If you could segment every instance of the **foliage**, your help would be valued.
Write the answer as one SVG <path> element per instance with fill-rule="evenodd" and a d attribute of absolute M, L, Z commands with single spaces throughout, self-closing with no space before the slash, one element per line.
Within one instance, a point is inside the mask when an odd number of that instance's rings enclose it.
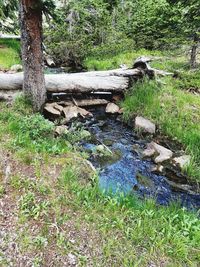
<path fill-rule="evenodd" d="M 109 14 L 106 8 L 107 5 L 101 0 L 97 0 L 93 1 L 89 0 L 85 0 L 80 2 L 74 0 L 71 1 L 62 8 L 58 10 L 57 20 L 55 24 L 47 32 L 47 40 L 46 38 L 47 45 L 50 51 L 54 54 L 55 60 L 58 59 L 61 61 L 57 63 L 66 63 L 74 68 L 77 68 L 81 66 L 83 58 L 87 55 L 93 45 L 98 45 L 106 42 L 107 34 L 109 30 L 109 21 L 110 19 Z"/>
<path fill-rule="evenodd" d="M 49 207 L 49 202 L 47 201 L 37 201 L 36 198 L 35 194 L 32 192 L 28 192 L 23 196 L 22 196 L 19 202 L 20 209 L 21 211 L 21 215 L 25 216 L 26 217 L 31 217 L 35 219 L 36 219 L 40 216 L 47 215 L 47 211 Z"/>
<path fill-rule="evenodd" d="M 11 142 L 10 146 L 14 148 L 25 148 L 31 151 L 36 151 L 40 152 L 56 154 L 62 153 L 71 150 L 71 145 L 68 141 L 63 138 L 54 138 L 54 130 L 55 126 L 49 121 L 44 119 L 43 115 L 37 114 L 33 114 L 32 108 L 30 107 L 30 103 L 26 101 L 23 97 L 19 97 L 15 103 L 12 109 L 7 109 L 9 108 L 4 107 L 4 112 L 0 114 L 0 123 L 5 122 L 9 127 L 9 131 L 16 136 Z"/>
<path fill-rule="evenodd" d="M 83 60 L 90 56 L 100 57 L 113 56 L 128 51 L 130 52 L 133 48 L 140 49 L 138 48 L 154 49 L 177 48 L 184 44 L 190 45 L 192 36 L 198 33 L 199 17 L 199 6 L 194 0 L 192 5 L 183 3 L 183 1 L 166 1 L 168 0 L 156 1 L 150 0 L 145 2 L 140 0 L 134 1 L 114 1 L 92 0 L 77 1 L 72 0 L 54 11 L 59 18 L 56 22 L 52 22 L 52 28 L 47 31 L 46 43 L 49 50 L 55 57 L 58 63 L 65 63 L 80 67 Z"/>
<path fill-rule="evenodd" d="M 18 32 L 15 30 L 18 29 L 17 24 L 17 17 L 18 5 L 18 1 L 16 0 L 9 1 L 7 0 L 0 0 L 0 31 L 6 32 L 10 32 L 10 31 L 14 32 Z"/>
<path fill-rule="evenodd" d="M 3 112 L 0 113 L 0 125 L 6 123 L 8 128 L 4 129 L 2 126 L 2 133 L 8 131 L 12 133 L 15 136 L 10 143 L 9 146 L 22 152 L 22 154 L 24 149 L 29 152 L 37 152 L 55 154 L 61 154 L 65 152 L 73 151 L 73 145 L 77 144 L 84 139 L 90 139 L 90 133 L 85 130 L 81 127 L 76 127 L 72 125 L 72 129 L 68 133 L 63 135 L 59 137 L 55 137 L 55 124 L 46 119 L 39 113 L 34 113 L 31 106 L 30 101 L 26 100 L 22 95 L 16 99 L 14 104 L 12 108 L 4 106 L 3 108 Z M 26 160 L 27 161 L 31 160 L 28 157 Z"/>

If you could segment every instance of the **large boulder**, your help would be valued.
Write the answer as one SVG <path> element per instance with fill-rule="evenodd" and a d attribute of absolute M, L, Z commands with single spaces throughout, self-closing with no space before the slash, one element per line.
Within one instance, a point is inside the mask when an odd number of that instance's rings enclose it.
<path fill-rule="evenodd" d="M 156 128 L 155 124 L 153 123 L 149 120 L 140 116 L 137 116 L 135 119 L 135 128 L 143 132 L 149 133 L 151 134 L 155 134 Z"/>
<path fill-rule="evenodd" d="M 149 157 L 156 156 L 154 160 L 156 164 L 157 163 L 161 163 L 172 158 L 173 154 L 174 153 L 170 150 L 154 142 L 150 142 L 152 143 L 148 144 L 147 149 L 143 151 L 143 156 L 145 157 Z"/>

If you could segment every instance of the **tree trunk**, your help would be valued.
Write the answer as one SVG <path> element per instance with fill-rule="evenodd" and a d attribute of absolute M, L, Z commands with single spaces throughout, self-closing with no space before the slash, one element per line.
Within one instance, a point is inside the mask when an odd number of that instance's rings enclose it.
<path fill-rule="evenodd" d="M 195 33 L 193 38 L 193 42 L 191 52 L 190 65 L 192 69 L 193 67 L 193 69 L 197 67 L 197 59 L 196 61 L 197 56 L 197 52 L 199 39 L 197 33 Z"/>
<path fill-rule="evenodd" d="M 40 111 L 46 99 L 46 95 L 45 82 L 43 70 L 43 64 L 42 41 L 42 0 L 20 0 L 20 15 L 21 31 L 22 53 L 22 58 L 24 69 L 24 76 L 23 89 L 24 93 L 32 102 L 33 107 L 35 111 Z"/>

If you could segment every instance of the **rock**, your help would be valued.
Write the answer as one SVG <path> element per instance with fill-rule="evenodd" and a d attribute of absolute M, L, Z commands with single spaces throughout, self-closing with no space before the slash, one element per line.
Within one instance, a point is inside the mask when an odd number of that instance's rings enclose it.
<path fill-rule="evenodd" d="M 76 266 L 77 261 L 77 257 L 71 253 L 68 254 L 68 259 L 70 266 Z"/>
<path fill-rule="evenodd" d="M 151 169 L 151 172 L 156 173 L 163 173 L 164 169 L 164 166 L 160 165 L 158 165 L 154 167 Z"/>
<path fill-rule="evenodd" d="M 46 103 L 45 107 L 51 107 L 57 110 L 61 113 L 63 109 L 63 106 L 59 105 L 56 103 Z"/>
<path fill-rule="evenodd" d="M 137 116 L 135 120 L 135 128 L 151 134 L 155 134 L 156 128 L 155 124 L 153 123 L 149 120 L 139 116 Z"/>
<path fill-rule="evenodd" d="M 187 155 L 182 155 L 184 156 L 177 157 L 173 159 L 174 166 L 175 165 L 177 165 L 182 169 L 190 164 L 191 158 L 191 156 Z"/>
<path fill-rule="evenodd" d="M 171 181 L 167 179 L 165 179 L 168 184 L 172 187 L 173 191 L 179 192 L 183 192 L 193 195 L 199 195 L 199 193 L 194 191 L 191 185 L 185 184 L 180 184 L 173 181 Z"/>
<path fill-rule="evenodd" d="M 138 156 L 142 156 L 143 152 L 142 149 L 139 144 L 134 144 L 131 149 L 132 152 L 137 154 Z"/>
<path fill-rule="evenodd" d="M 144 152 L 143 150 L 143 156 L 146 157 L 150 157 L 154 155 L 159 155 L 154 159 L 155 163 L 162 163 L 164 161 L 171 159 L 173 155 L 173 152 L 170 150 L 154 142 L 150 142 L 152 143 L 148 144 L 147 148 Z"/>
<path fill-rule="evenodd" d="M 117 104 L 112 103 L 108 103 L 106 107 L 106 113 L 109 113 L 113 114 L 118 113 L 120 109 L 119 106 L 115 105 Z"/>
<path fill-rule="evenodd" d="M 122 95 L 116 94 L 112 96 L 112 100 L 115 102 L 118 102 L 122 100 Z"/>
<path fill-rule="evenodd" d="M 59 111 L 62 112 L 63 110 L 63 106 L 59 105 L 56 103 L 54 103 L 53 107 Z"/>
<path fill-rule="evenodd" d="M 54 106 L 49 104 L 45 106 L 44 109 L 44 113 L 45 111 L 48 115 L 49 116 L 54 118 L 58 118 L 61 114 L 61 111 L 57 110 L 59 109 L 54 108 Z"/>
<path fill-rule="evenodd" d="M 55 130 L 55 134 L 58 136 L 66 134 L 69 132 L 67 126 L 63 125 L 61 126 L 57 126 Z"/>
<path fill-rule="evenodd" d="M 18 64 L 11 66 L 10 70 L 15 72 L 19 72 L 23 70 L 23 66 L 19 64 Z"/>
<path fill-rule="evenodd" d="M 143 152 L 143 156 L 146 157 L 152 157 L 156 152 L 156 151 L 153 144 L 152 143 L 154 142 L 151 143 L 147 145 L 147 150 L 146 148 Z"/>
<path fill-rule="evenodd" d="M 112 146 L 114 142 L 114 140 L 112 139 L 104 139 L 104 144 L 107 146 Z"/>
<path fill-rule="evenodd" d="M 65 107 L 63 110 L 64 115 L 66 119 L 66 122 L 69 122 L 71 119 L 79 117 L 78 116 L 78 115 L 82 116 L 84 118 L 87 116 L 91 117 L 93 116 L 92 113 L 91 113 L 84 109 L 76 106 L 67 106 L 69 107 Z"/>

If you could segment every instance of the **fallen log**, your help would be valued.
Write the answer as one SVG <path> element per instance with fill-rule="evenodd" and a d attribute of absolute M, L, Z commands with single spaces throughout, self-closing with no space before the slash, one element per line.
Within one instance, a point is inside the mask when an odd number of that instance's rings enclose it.
<path fill-rule="evenodd" d="M 73 93 L 86 93 L 100 91 L 106 92 L 107 91 L 113 91 L 122 92 L 129 88 L 132 80 L 138 79 L 144 76 L 144 71 L 137 69 L 116 69 L 118 70 L 102 71 L 95 71 L 79 73 L 69 74 L 49 74 L 45 75 L 45 79 L 47 92 L 56 93 L 62 92 Z M 23 73 L 19 73 L 15 74 L 0 74 L 0 90 L 21 90 L 23 82 Z"/>
<path fill-rule="evenodd" d="M 75 99 L 76 103 L 75 105 L 79 107 L 95 106 L 102 105 L 106 105 L 110 102 L 108 100 L 104 99 L 83 99 L 79 100 Z M 74 101 L 60 101 L 56 103 L 63 106 L 70 106 L 74 105 Z"/>
<path fill-rule="evenodd" d="M 67 93 L 71 94 L 78 93 L 85 93 L 108 92 L 115 92 L 122 93 L 131 87 L 134 81 L 139 79 L 147 75 L 151 78 L 153 78 L 157 75 L 165 76 L 166 75 L 172 75 L 169 73 L 151 68 L 148 63 L 150 59 L 143 57 L 141 57 L 136 60 L 132 69 L 123 68 L 114 70 L 102 71 L 94 71 L 78 73 L 68 74 L 69 73 L 61 74 L 49 74 L 45 75 L 45 81 L 47 92 L 51 94 L 56 93 Z M 0 90 L 12 91 L 17 90 L 22 90 L 23 80 L 23 73 L 10 74 L 2 73 L 0 76 Z"/>

